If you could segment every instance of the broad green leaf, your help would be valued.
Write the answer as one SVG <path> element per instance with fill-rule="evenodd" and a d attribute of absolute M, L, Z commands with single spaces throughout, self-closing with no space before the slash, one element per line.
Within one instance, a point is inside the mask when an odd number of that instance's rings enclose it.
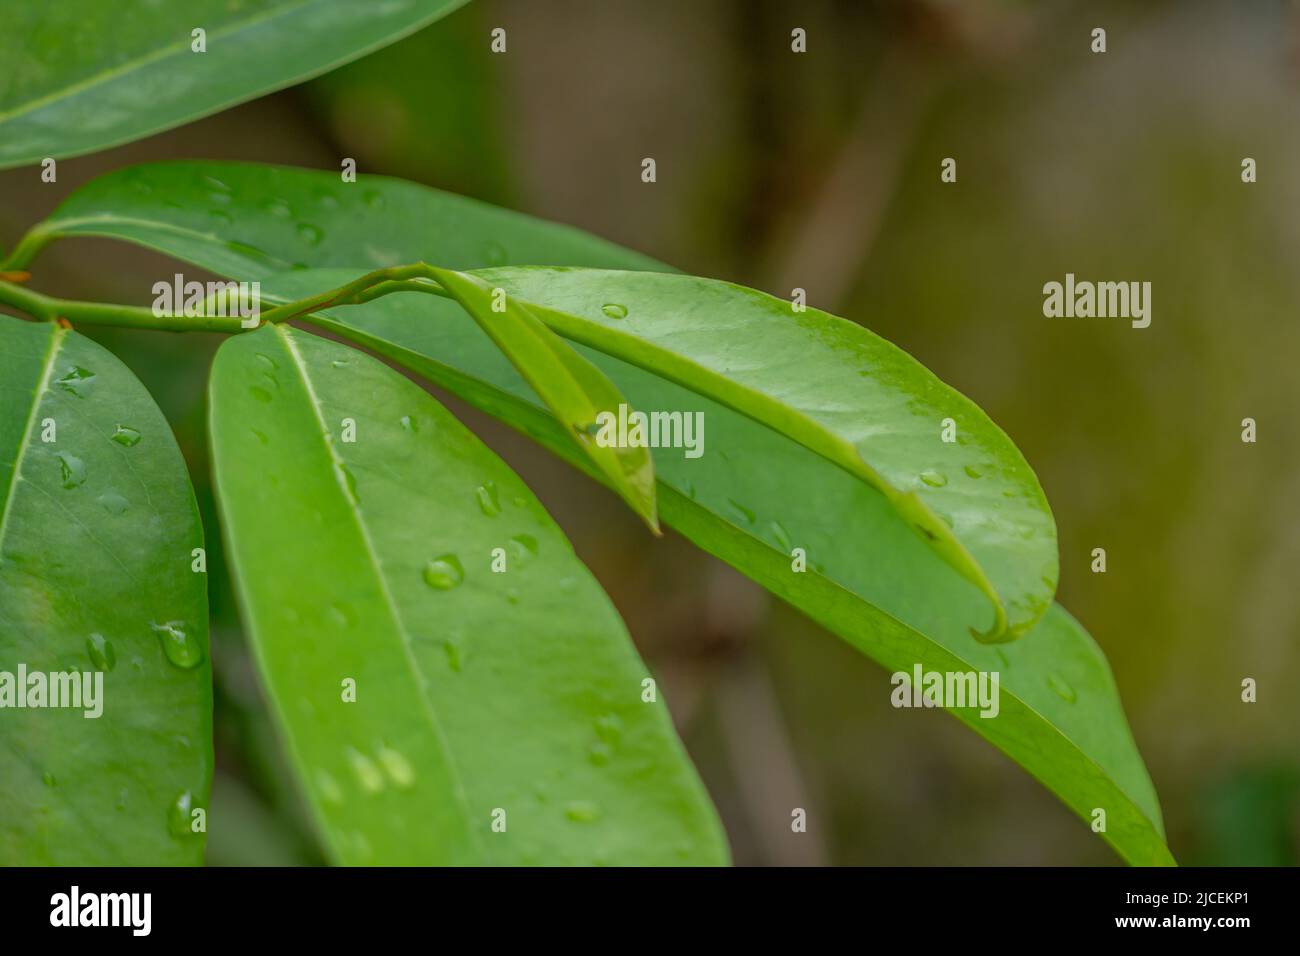
<path fill-rule="evenodd" d="M 636 367 L 579 346 L 620 388 L 634 407 L 705 411 L 709 452 L 692 462 L 671 449 L 654 451 L 661 518 L 695 543 L 758 580 L 788 564 L 792 545 L 806 548 L 811 566 L 780 593 L 785 599 L 889 667 L 900 645 L 913 662 L 969 661 L 972 667 L 1002 667 L 1002 692 L 1025 703 L 1013 722 L 1009 705 L 996 720 L 976 719 L 970 725 L 1030 771 L 1085 820 L 1098 805 L 1130 822 L 1102 835 L 1130 862 L 1172 862 L 1164 843 L 1157 797 L 1132 740 L 1105 660 L 1088 634 L 1057 607 L 1021 641 L 995 647 L 976 644 L 967 627 L 987 618 L 987 600 L 925 547 L 878 492 L 817 455 L 747 418 Z M 100 235 L 129 240 L 233 277 L 265 280 L 276 262 L 342 267 L 283 276 L 263 285 L 263 293 L 291 300 L 339 285 L 367 266 L 429 260 L 465 269 L 510 262 L 662 270 L 662 266 L 590 236 L 404 183 L 368 178 L 349 194 L 327 174 L 271 168 L 259 180 L 247 165 L 172 163 L 133 168 L 102 178 L 72 196 L 14 257 L 24 263 L 50 238 L 62 235 Z M 518 428 L 583 468 L 574 447 L 492 342 L 449 301 L 408 293 L 338 310 L 326 319 L 365 339 L 368 345 Z M 303 249 L 292 227 L 258 211 L 261 203 L 287 202 L 306 209 L 318 190 L 339 204 L 318 247 Z M 226 236 L 208 233 L 200 183 L 205 174 L 234 182 L 238 215 Z M 837 595 L 860 623 L 851 631 L 826 612 L 826 593 Z M 387 210 L 387 217 L 366 216 L 374 208 Z"/>
<path fill-rule="evenodd" d="M 467 310 L 551 410 L 558 421 L 572 429 L 573 436 L 604 478 L 653 530 L 658 531 L 655 508 L 653 464 L 648 447 L 597 443 L 594 438 L 596 424 L 603 412 L 617 416 L 625 400 L 606 376 L 547 328 L 526 305 L 503 297 L 501 311 L 497 311 L 495 288 L 471 276 L 446 269 L 434 269 L 440 284 Z"/>
<path fill-rule="evenodd" d="M 357 350 L 279 325 L 228 340 L 218 353 L 211 383 L 211 426 L 216 484 L 233 572 L 261 673 L 302 785 L 332 856 L 342 863 L 663 864 L 725 862 L 728 854 L 717 818 L 676 737 L 662 702 L 642 701 L 646 673 L 609 601 L 524 483 L 423 390 Z M 495 811 L 504 810 L 505 833 L 492 830 Z"/>
<path fill-rule="evenodd" d="M 361 3 L 354 0 L 187 0 L 183 3 L 159 3 L 148 0 L 57 0 L 13 0 L 5 6 L 0 47 L 0 168 L 82 154 L 137 139 L 313 77 L 409 34 L 464 4 L 465 0 L 387 0 L 383 3 Z M 204 52 L 196 52 L 195 30 L 203 30 Z"/>
<path fill-rule="evenodd" d="M 176 865 L 201 863 L 205 838 L 192 811 L 206 807 L 212 778 L 211 685 L 207 635 L 206 575 L 192 570 L 203 541 L 196 503 L 183 460 L 166 421 L 142 385 L 115 357 L 85 337 L 49 323 L 33 323 L 0 316 L 0 865 Z M 20 708 L 14 681 L 21 667 L 29 674 L 71 673 L 96 697 L 95 707 L 53 708 Z"/>
<path fill-rule="evenodd" d="M 486 286 L 502 289 L 510 302 L 521 303 L 559 334 L 646 369 L 750 416 L 833 462 L 880 491 L 942 558 L 989 596 L 997 615 L 982 639 L 1007 641 L 1031 627 L 1050 605 L 1058 574 L 1055 525 L 1036 477 L 1010 440 L 974 405 L 901 350 L 858 325 L 811 308 L 796 313 L 789 302 L 729 283 L 679 275 L 566 268 L 525 267 L 484 270 L 470 274 Z M 946 422 L 952 430 L 949 442 L 942 439 Z M 642 411 L 673 411 L 652 405 Z"/>

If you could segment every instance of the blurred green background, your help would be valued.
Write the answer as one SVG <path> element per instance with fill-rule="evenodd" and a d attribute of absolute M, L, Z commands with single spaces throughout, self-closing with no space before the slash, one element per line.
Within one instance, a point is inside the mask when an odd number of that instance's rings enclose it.
<path fill-rule="evenodd" d="M 977 402 L 1012 436 L 1041 477 L 1060 527 L 1063 604 L 1088 627 L 1111 661 L 1134 732 L 1162 800 L 1171 849 L 1183 864 L 1300 863 L 1300 431 L 1297 427 L 1300 281 L 1300 10 L 1292 4 L 701 0 L 478 0 L 431 28 L 322 79 L 126 147 L 59 163 L 57 184 L 41 185 L 36 167 L 0 173 L 0 241 L 7 246 L 81 182 L 127 163 L 174 158 L 246 159 L 335 169 L 346 155 L 364 172 L 394 174 L 581 227 L 697 274 L 734 280 L 784 296 L 800 285 L 814 305 L 857 320 L 903 347 Z M 447 402 L 532 484 L 618 605 L 722 814 L 738 864 L 1115 864 L 1107 847 L 1011 761 L 941 712 L 891 709 L 888 674 L 674 534 L 654 541 L 613 497 L 507 429 L 451 400 Z M 218 556 L 203 430 L 205 377 L 215 338 L 109 333 L 98 335 L 138 372 L 168 414 L 190 463 L 211 539 L 218 769 L 208 847 L 211 864 L 316 863 L 323 860 L 277 751 Z M 148 303 L 152 281 L 175 270 L 158 255 L 96 239 L 59 243 L 40 260 L 34 286 L 66 296 Z M 1069 271 L 1081 278 L 1152 281 L 1153 325 L 1140 331 L 1119 320 L 1045 320 L 1041 286 Z M 808 833 L 789 833 L 792 806 L 808 809 Z M 1091 548 L 1107 548 L 1108 573 L 1089 573 Z M 942 158 L 957 158 L 958 183 L 939 183 Z M 1258 444 L 1240 442 L 1240 420 L 1258 420 Z M 1241 678 L 1258 680 L 1259 702 L 1240 702 Z M 488 51 L 493 27 L 507 29 L 508 53 Z M 640 160 L 656 158 L 658 183 L 641 183 Z M 1108 53 L 1089 52 L 1095 26 L 1107 29 Z M 790 52 L 792 28 L 807 30 L 808 53 Z M 1242 184 L 1239 164 L 1256 158 L 1259 182 Z"/>

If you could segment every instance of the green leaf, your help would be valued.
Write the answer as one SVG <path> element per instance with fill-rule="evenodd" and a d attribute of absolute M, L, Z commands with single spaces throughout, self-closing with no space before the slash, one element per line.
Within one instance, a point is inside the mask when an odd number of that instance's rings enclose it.
<path fill-rule="evenodd" d="M 996 618 L 980 639 L 1008 641 L 1031 627 L 1050 605 L 1058 574 L 1055 525 L 1036 477 L 1010 439 L 975 406 L 901 350 L 858 325 L 811 308 L 796 313 L 789 302 L 729 283 L 680 275 L 535 267 L 490 269 L 472 273 L 483 284 L 502 289 L 510 302 L 522 303 L 559 334 L 653 372 L 753 418 L 826 458 L 878 490 L 947 563 L 982 590 L 994 605 Z M 950 420 L 951 441 L 943 441 L 944 424 Z"/>
<path fill-rule="evenodd" d="M 613 607 L 524 483 L 424 391 L 367 355 L 287 327 L 272 326 L 226 341 L 217 355 L 211 385 L 211 426 L 216 484 L 234 576 L 261 674 L 310 805 L 333 857 L 342 863 L 723 863 L 728 855 L 718 821 L 671 727 L 664 704 L 642 702 L 644 670 Z M 505 810 L 506 832 L 491 829 L 497 809 Z M 355 682 L 355 703 L 344 700 L 348 680 Z M 491 569 L 504 554 L 505 572 Z"/>
<path fill-rule="evenodd" d="M 816 454 L 747 418 L 643 370 L 579 346 L 618 385 L 634 407 L 705 411 L 709 446 L 726 452 L 689 461 L 670 449 L 654 452 L 661 518 L 692 541 L 759 581 L 788 569 L 790 546 L 805 547 L 811 566 L 779 594 L 889 668 L 900 654 L 913 663 L 961 659 L 976 667 L 1002 667 L 1002 692 L 1025 703 L 1013 722 L 1009 705 L 997 719 L 976 719 L 970 725 L 1030 771 L 1085 820 L 1098 805 L 1130 821 L 1101 835 L 1129 862 L 1169 862 L 1156 795 L 1129 733 L 1109 669 L 1090 636 L 1057 608 L 1019 642 L 994 647 L 973 643 L 966 628 L 987 615 L 987 599 L 928 550 L 881 494 Z M 237 278 L 265 280 L 277 262 L 344 267 L 279 277 L 262 292 L 287 301 L 339 285 L 367 266 L 429 260 L 465 269 L 511 262 L 637 269 L 665 268 L 593 237 L 409 184 L 367 177 L 351 192 L 326 173 L 221 163 L 171 163 L 132 168 L 105 177 L 76 192 L 13 258 L 23 264 L 48 240 L 59 235 L 99 235 L 128 240 Z M 390 357 L 523 431 L 580 467 L 587 467 L 500 351 L 452 302 L 406 293 L 339 310 L 328 318 Z M 337 203 L 318 246 L 304 248 L 293 227 L 262 212 L 263 203 L 309 209 L 317 192 Z M 234 183 L 235 221 L 223 237 L 210 232 L 199 183 L 206 174 Z M 836 595 L 860 623 L 851 630 L 826 611 L 827 595 Z"/>
<path fill-rule="evenodd" d="M 646 523 L 658 534 L 655 506 L 655 485 L 651 453 L 646 446 L 599 445 L 593 438 L 598 420 L 603 413 L 617 415 L 625 400 L 608 378 L 551 331 L 527 307 L 512 299 L 502 299 L 502 312 L 494 310 L 494 288 L 470 275 L 443 269 L 433 270 L 440 283 L 479 324 L 563 425 L 570 426 L 575 440 L 606 480 Z"/>
<path fill-rule="evenodd" d="M 115 357 L 87 338 L 51 324 L 0 319 L 0 673 L 73 673 L 96 694 L 99 717 L 87 717 L 85 708 L 18 708 L 0 678 L 0 865 L 173 865 L 201 863 L 205 834 L 193 830 L 195 809 L 206 808 L 212 779 L 211 679 L 208 661 L 206 575 L 191 570 L 203 535 L 186 469 L 170 429 L 144 387 Z"/>
<path fill-rule="evenodd" d="M 79 188 L 25 238 L 4 267 L 21 269 L 52 239 L 76 235 L 121 238 L 189 261 L 210 263 L 213 271 L 255 279 L 294 268 L 311 266 L 386 267 L 414 262 L 413 247 L 430 251 L 429 261 L 446 268 L 467 269 L 506 264 L 577 264 L 592 267 L 667 270 L 655 261 L 576 230 L 402 180 L 361 173 L 356 183 L 343 183 L 338 173 L 252 163 L 197 161 L 177 161 L 131 166 L 106 174 Z"/>
<path fill-rule="evenodd" d="M 133 0 L 61 0 L 55 3 L 28 0 L 6 4 L 0 42 L 0 168 L 86 153 L 138 139 L 316 76 L 403 37 L 461 6 L 467 0 L 389 0 L 381 4 L 337 0 L 188 0 L 184 3 L 162 4 Z M 195 52 L 195 29 L 205 30 L 205 52 Z"/>

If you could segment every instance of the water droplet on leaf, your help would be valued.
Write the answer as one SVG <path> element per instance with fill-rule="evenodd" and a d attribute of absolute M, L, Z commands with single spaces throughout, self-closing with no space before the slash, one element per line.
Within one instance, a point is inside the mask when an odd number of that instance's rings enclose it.
<path fill-rule="evenodd" d="M 485 515 L 492 516 L 500 514 L 501 510 L 498 494 L 495 484 L 489 481 L 477 488 L 476 495 L 480 508 Z"/>
<path fill-rule="evenodd" d="M 119 494 L 114 491 L 109 491 L 97 498 L 97 502 L 109 513 L 115 515 L 123 514 L 129 507 L 129 502 Z"/>
<path fill-rule="evenodd" d="M 110 438 L 115 442 L 126 447 L 133 447 L 138 444 L 141 439 L 141 434 L 138 430 L 131 427 L 118 424 L 114 433 Z"/>
<path fill-rule="evenodd" d="M 151 629 L 158 633 L 165 655 L 172 664 L 183 669 L 190 669 L 199 665 L 203 659 L 202 651 L 197 640 L 189 635 L 182 621 L 171 621 L 161 624 L 151 624 Z"/>
<path fill-rule="evenodd" d="M 55 384 L 64 390 L 80 398 L 86 398 L 92 388 L 96 377 L 94 373 L 84 368 L 74 366 L 61 377 L 55 381 Z"/>
<path fill-rule="evenodd" d="M 111 642 L 105 639 L 103 635 L 93 632 L 86 640 L 86 645 L 89 656 L 96 669 L 102 671 L 112 671 L 116 664 L 116 652 Z"/>
<path fill-rule="evenodd" d="M 168 829 L 173 837 L 187 837 L 193 834 L 191 827 L 191 817 L 194 802 L 192 793 L 187 790 L 177 795 L 168 810 Z"/>
<path fill-rule="evenodd" d="M 519 534 L 511 538 L 509 544 L 512 557 L 521 564 L 535 556 L 538 552 L 539 546 L 535 538 L 526 534 Z"/>
<path fill-rule="evenodd" d="M 588 823 L 596 821 L 600 816 L 600 811 L 597 805 L 589 801 L 572 801 L 565 809 L 565 815 L 571 822 Z"/>
<path fill-rule="evenodd" d="M 57 456 L 60 466 L 61 483 L 63 488 L 68 489 L 76 488 L 86 481 L 86 468 L 84 463 L 80 458 L 65 452 L 60 452 Z"/>
<path fill-rule="evenodd" d="M 427 564 L 423 573 L 424 581 L 431 587 L 438 590 L 450 590 L 461 584 L 464 578 L 464 572 L 462 563 L 456 555 L 448 553 L 431 559 Z"/>
<path fill-rule="evenodd" d="M 626 306 L 615 303 L 609 303 L 603 305 L 601 309 L 602 313 L 608 317 L 614 319 L 621 319 L 626 318 L 628 314 L 628 310 Z"/>

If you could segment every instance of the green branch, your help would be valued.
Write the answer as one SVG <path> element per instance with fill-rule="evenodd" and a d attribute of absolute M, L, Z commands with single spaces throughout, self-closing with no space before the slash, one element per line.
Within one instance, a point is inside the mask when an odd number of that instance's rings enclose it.
<path fill-rule="evenodd" d="M 18 283 L 28 278 L 24 272 L 0 272 L 0 304 L 8 305 L 38 320 L 50 321 L 64 319 L 73 323 L 168 331 L 198 331 L 236 333 L 249 330 L 241 316 L 204 314 L 196 316 L 157 314 L 149 308 L 117 304 L 60 299 L 30 290 Z M 309 314 L 340 305 L 359 304 L 396 292 L 415 291 L 447 297 L 447 292 L 434 280 L 434 269 L 425 262 L 373 271 L 338 288 L 273 307 L 260 313 L 257 325 L 300 319 L 310 321 Z M 13 264 L 21 258 L 16 251 L 6 264 Z"/>

